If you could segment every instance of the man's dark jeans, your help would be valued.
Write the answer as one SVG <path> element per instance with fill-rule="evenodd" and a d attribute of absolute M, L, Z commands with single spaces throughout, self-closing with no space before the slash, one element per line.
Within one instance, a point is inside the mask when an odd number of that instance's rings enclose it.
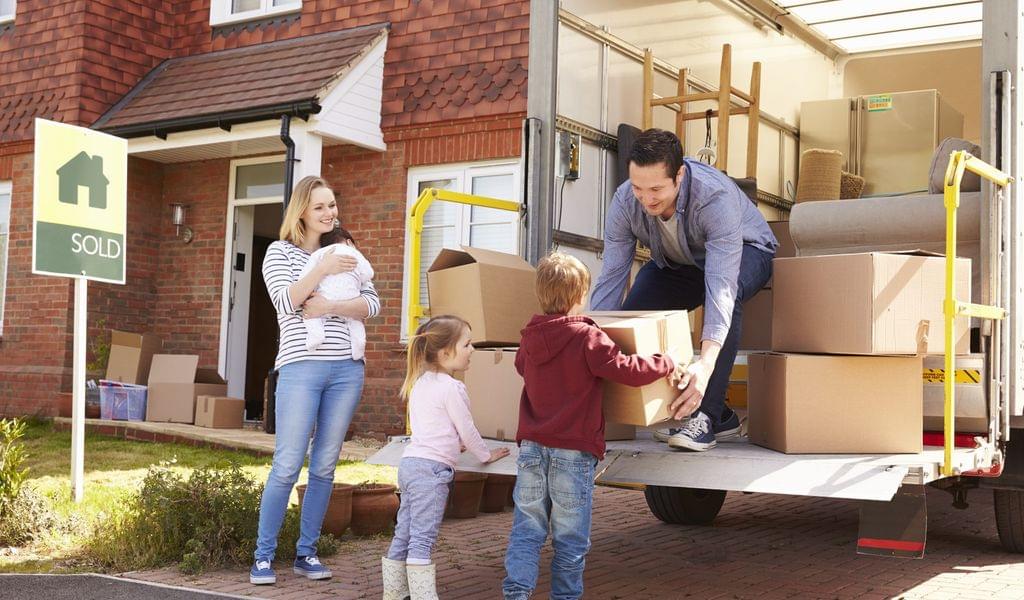
<path fill-rule="evenodd" d="M 725 397 L 732 369 L 737 353 L 741 331 L 743 303 L 751 298 L 764 287 L 771 275 L 773 255 L 748 245 L 744 244 L 738 280 L 737 300 L 734 306 L 730 328 L 717 360 L 699 409 L 710 417 L 714 428 L 721 424 L 725 403 Z M 695 266 L 683 265 L 676 268 L 659 268 L 654 261 L 650 261 L 639 270 L 635 281 L 622 306 L 622 310 L 693 310 L 704 303 L 706 290 L 703 270 Z"/>

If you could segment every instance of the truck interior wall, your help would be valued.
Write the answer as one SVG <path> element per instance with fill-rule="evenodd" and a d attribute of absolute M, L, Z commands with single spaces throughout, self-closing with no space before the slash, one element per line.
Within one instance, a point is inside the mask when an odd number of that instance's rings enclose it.
<path fill-rule="evenodd" d="M 850 59 L 845 62 L 843 73 L 843 96 L 851 96 L 929 89 L 937 89 L 944 99 L 964 116 L 964 137 L 980 145 L 981 138 L 981 44 L 977 43 L 971 46 L 933 50 L 920 50 Z"/>

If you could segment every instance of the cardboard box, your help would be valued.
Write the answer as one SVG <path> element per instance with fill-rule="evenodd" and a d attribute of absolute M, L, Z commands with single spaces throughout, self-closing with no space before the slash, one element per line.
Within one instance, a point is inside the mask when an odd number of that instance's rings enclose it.
<path fill-rule="evenodd" d="M 916 453 L 922 450 L 922 361 L 920 357 L 833 356 L 769 353 L 749 354 L 748 433 L 750 442 L 785 453 Z"/>
<path fill-rule="evenodd" d="M 956 356 L 955 369 L 955 417 L 954 424 L 956 433 L 986 433 L 989 427 L 988 410 L 985 388 L 985 358 L 983 354 Z M 944 376 L 945 372 L 943 356 L 925 356 L 923 366 L 923 399 L 924 431 L 944 431 Z"/>
<path fill-rule="evenodd" d="M 131 384 L 143 384 L 148 381 L 151 362 L 153 355 L 161 352 L 163 344 L 162 339 L 152 334 L 140 334 L 111 330 L 110 348 L 105 380 Z"/>
<path fill-rule="evenodd" d="M 686 311 L 598 311 L 587 313 L 619 347 L 624 354 L 652 355 L 657 353 L 668 354 L 678 363 L 688 363 L 693 356 L 692 341 L 689 330 L 689 319 Z M 604 412 L 606 421 L 639 426 L 646 426 L 669 419 L 668 405 L 681 393 L 663 377 L 652 383 L 641 387 L 635 387 L 606 381 L 604 395 Z"/>
<path fill-rule="evenodd" d="M 190 423 L 194 421 L 196 397 L 200 395 L 225 396 L 227 392 L 227 385 L 215 370 L 198 368 L 199 357 L 195 355 L 183 355 L 155 354 L 153 358 L 149 376 L 149 380 L 146 417 L 146 421 Z"/>
<path fill-rule="evenodd" d="M 771 336 L 773 313 L 773 290 L 766 288 L 760 291 L 752 298 L 743 304 L 742 326 L 739 344 L 739 350 L 747 350 L 766 351 L 772 349 L 772 340 Z"/>
<path fill-rule="evenodd" d="M 730 379 L 726 394 L 726 402 L 732 408 L 746 408 L 748 404 L 748 356 L 745 354 L 738 354 L 730 374 Z"/>
<path fill-rule="evenodd" d="M 244 419 L 245 403 L 244 399 L 220 396 L 199 395 L 196 400 L 194 424 L 198 426 L 213 428 L 229 428 L 238 429 L 242 428 Z"/>
<path fill-rule="evenodd" d="M 519 345 L 521 337 L 520 333 L 532 316 L 541 312 L 535 293 L 535 269 L 520 256 L 463 246 L 461 250 L 443 249 L 427 271 L 430 315 L 454 314 L 468 321 L 472 328 L 472 342 L 477 345 Z"/>
<path fill-rule="evenodd" d="M 945 285 L 944 259 L 930 253 L 914 252 L 884 253 L 867 253 L 776 259 L 774 263 L 772 350 L 782 352 L 845 354 L 935 354 L 943 352 L 943 304 Z M 971 265 L 969 259 L 957 259 L 956 292 L 959 299 L 970 299 Z M 955 323 L 956 354 L 969 353 L 968 317 L 961 317 Z"/>
<path fill-rule="evenodd" d="M 767 223 L 780 244 L 776 251 L 775 258 L 787 258 L 797 256 L 796 248 L 790 233 L 790 226 L 789 221 L 775 221 Z"/>
<path fill-rule="evenodd" d="M 457 376 L 465 383 L 470 400 L 471 411 L 476 427 L 483 437 L 509 441 L 515 440 L 519 422 L 519 410 L 523 385 L 523 381 L 515 369 L 514 362 L 517 348 L 474 350 L 469 369 Z M 636 438 L 634 426 L 606 422 L 605 440 L 630 440 Z"/>
<path fill-rule="evenodd" d="M 703 306 L 699 306 L 694 310 L 689 312 L 688 319 L 691 335 L 693 349 L 699 354 L 702 343 L 702 339 L 704 315 Z"/>

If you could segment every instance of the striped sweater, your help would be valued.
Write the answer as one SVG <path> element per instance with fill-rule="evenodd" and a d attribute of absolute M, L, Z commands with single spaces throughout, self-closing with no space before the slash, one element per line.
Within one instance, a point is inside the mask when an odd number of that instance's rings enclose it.
<path fill-rule="evenodd" d="M 277 313 L 280 332 L 280 342 L 275 364 L 276 369 L 290 363 L 302 360 L 328 360 L 351 359 L 352 355 L 349 329 L 345 320 L 337 317 L 325 318 L 325 341 L 313 351 L 306 350 L 306 332 L 301 315 L 301 307 L 292 304 L 288 291 L 291 285 L 298 281 L 305 266 L 311 255 L 288 241 L 275 241 L 269 246 L 263 264 L 263 278 L 272 303 Z M 369 308 L 368 318 L 377 315 L 380 310 L 380 299 L 371 281 L 361 287 L 361 294 Z"/>

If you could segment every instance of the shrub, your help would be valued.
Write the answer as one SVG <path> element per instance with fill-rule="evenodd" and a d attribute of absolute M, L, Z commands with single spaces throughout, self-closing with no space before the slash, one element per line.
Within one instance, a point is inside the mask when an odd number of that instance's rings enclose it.
<path fill-rule="evenodd" d="M 26 425 L 21 419 L 0 419 L 0 515 L 17 497 L 29 469 L 22 469 L 21 465 L 26 457 L 22 447 L 18 441 L 25 433 Z"/>
<path fill-rule="evenodd" d="M 0 546 L 22 546 L 32 541 L 41 533 L 52 528 L 56 525 L 56 521 L 51 504 L 47 498 L 28 487 L 22 487 L 17 497 L 11 502 L 6 504 L 4 511 L 0 516 Z"/>
<path fill-rule="evenodd" d="M 210 568 L 248 564 L 252 559 L 257 533 L 260 500 L 263 486 L 244 473 L 237 464 L 222 468 L 197 468 L 187 479 L 171 470 L 166 464 L 150 469 L 138 493 L 128 501 L 126 512 L 112 517 L 98 528 L 86 547 L 87 554 L 103 568 L 120 571 L 177 564 L 185 573 L 197 573 Z M 288 507 L 277 554 L 284 559 L 294 554 L 294 544 L 298 536 L 299 516 L 297 507 Z M 326 556 L 336 549 L 336 541 L 325 536 L 317 551 Z"/>

